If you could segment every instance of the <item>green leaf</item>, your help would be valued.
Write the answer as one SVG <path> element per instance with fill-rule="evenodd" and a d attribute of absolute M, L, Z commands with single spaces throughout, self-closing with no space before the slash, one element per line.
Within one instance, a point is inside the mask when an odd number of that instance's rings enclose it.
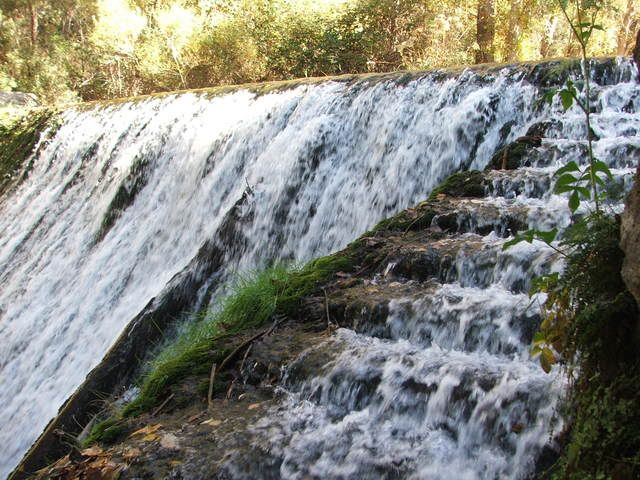
<path fill-rule="evenodd" d="M 557 235 L 557 228 L 555 228 L 549 231 L 537 231 L 535 232 L 538 239 L 539 239 L 545 242 L 545 243 L 549 244 L 554 241 Z"/>
<path fill-rule="evenodd" d="M 571 161 L 564 166 L 558 169 L 554 174 L 555 176 L 559 176 L 564 174 L 565 173 L 580 171 L 579 167 L 575 161 Z"/>
<path fill-rule="evenodd" d="M 576 186 L 572 188 L 574 189 L 574 190 L 579 192 L 579 193 L 583 198 L 587 200 L 591 198 L 591 191 L 589 188 L 578 186 Z"/>
<path fill-rule="evenodd" d="M 573 192 L 576 188 L 575 186 L 566 185 L 564 186 L 560 186 L 555 188 L 555 193 L 560 194 L 569 192 Z"/>
<path fill-rule="evenodd" d="M 556 363 L 555 355 L 553 353 L 550 349 L 546 347 L 542 349 L 540 357 L 540 362 L 541 366 L 545 373 L 550 373 L 552 365 Z"/>
<path fill-rule="evenodd" d="M 534 234 L 534 230 L 528 230 L 526 231 L 520 232 L 515 235 L 514 238 L 508 241 L 503 244 L 503 250 L 506 250 L 511 247 L 515 245 L 524 241 L 531 243 L 533 242 Z"/>
<path fill-rule="evenodd" d="M 535 333 L 533 340 L 533 344 L 537 346 L 546 342 L 546 336 L 541 332 L 539 331 Z"/>
<path fill-rule="evenodd" d="M 559 92 L 559 94 L 561 98 L 561 102 L 563 106 L 564 109 L 567 110 L 571 108 L 575 99 L 569 90 L 564 89 Z"/>
<path fill-rule="evenodd" d="M 593 163 L 593 170 L 596 172 L 600 172 L 604 173 L 611 181 L 613 178 L 613 176 L 609 168 L 603 161 L 596 159 L 595 159 Z"/>
<path fill-rule="evenodd" d="M 555 186 L 556 190 L 561 187 L 565 187 L 573 184 L 577 182 L 578 180 L 576 177 L 568 173 L 561 175 L 556 182 Z"/>
<path fill-rule="evenodd" d="M 580 200 L 578 192 L 574 190 L 569 199 L 568 205 L 572 213 L 578 208 L 580 204 Z"/>
<path fill-rule="evenodd" d="M 553 88 L 546 90 L 542 95 L 540 99 L 541 102 L 551 104 L 553 100 L 553 99 L 557 93 L 558 89 L 554 88 Z"/>

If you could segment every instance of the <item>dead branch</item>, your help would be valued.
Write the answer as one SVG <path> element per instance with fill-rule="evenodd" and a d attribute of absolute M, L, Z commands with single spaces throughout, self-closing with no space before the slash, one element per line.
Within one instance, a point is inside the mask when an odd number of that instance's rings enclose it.
<path fill-rule="evenodd" d="M 151 416 L 154 417 L 162 410 L 175 395 L 173 392 L 165 401 L 152 412 Z"/>
<path fill-rule="evenodd" d="M 208 406 L 210 410 L 212 406 L 213 392 L 213 385 L 216 373 L 216 369 L 217 365 L 216 363 L 213 363 L 211 370 L 209 382 L 208 395 L 207 397 L 208 401 Z"/>
<path fill-rule="evenodd" d="M 212 405 L 213 393 L 213 386 L 216 374 L 218 371 L 222 371 L 238 354 L 241 351 L 247 346 L 251 346 L 253 342 L 264 336 L 272 333 L 278 325 L 282 323 L 286 318 L 280 318 L 273 323 L 271 327 L 255 335 L 235 348 L 220 364 L 217 368 L 215 363 L 213 364 L 211 372 L 209 384 L 208 401 L 209 409 Z"/>

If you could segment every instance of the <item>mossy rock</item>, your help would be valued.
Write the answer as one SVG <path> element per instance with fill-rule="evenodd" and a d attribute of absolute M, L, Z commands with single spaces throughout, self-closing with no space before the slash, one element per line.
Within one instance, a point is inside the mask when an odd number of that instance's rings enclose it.
<path fill-rule="evenodd" d="M 580 61 L 577 59 L 561 59 L 541 64 L 534 68 L 534 73 L 533 75 L 536 83 L 543 87 L 555 87 L 563 84 L 573 74 L 580 74 Z"/>
<path fill-rule="evenodd" d="M 445 195 L 453 197 L 468 198 L 481 198 L 485 196 L 486 192 L 486 180 L 484 174 L 480 171 L 475 170 L 456 173 L 450 176 L 432 191 L 428 201 L 433 201 L 440 195 Z"/>
<path fill-rule="evenodd" d="M 485 170 L 512 170 L 531 165 L 528 161 L 528 155 L 531 149 L 541 145 L 541 137 L 535 136 L 526 136 L 519 138 L 514 142 L 507 145 L 499 149 L 493 156 Z"/>
<path fill-rule="evenodd" d="M 557 128 L 561 126 L 561 122 L 557 120 L 547 120 L 535 123 L 530 126 L 525 135 L 527 137 L 536 137 L 543 138 L 548 136 L 548 132 L 553 128 Z"/>

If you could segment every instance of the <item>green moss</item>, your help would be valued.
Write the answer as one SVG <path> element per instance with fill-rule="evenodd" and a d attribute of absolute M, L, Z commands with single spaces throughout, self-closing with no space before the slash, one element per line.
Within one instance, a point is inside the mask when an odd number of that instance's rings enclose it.
<path fill-rule="evenodd" d="M 57 111 L 49 109 L 37 109 L 18 119 L 0 125 L 0 196 L 4 193 L 16 179 L 16 175 L 22 171 L 28 171 L 28 166 L 23 165 L 33 151 L 43 131 L 50 126 L 55 127 Z M 52 129 L 51 134 L 56 129 Z"/>
<path fill-rule="evenodd" d="M 640 474 L 640 359 L 636 337 L 638 312 L 636 302 L 626 289 L 620 273 L 624 255 L 619 246 L 619 222 L 614 218 L 597 213 L 580 220 L 569 229 L 562 246 L 569 251 L 565 272 L 547 292 L 557 309 L 551 319 L 557 324 L 551 326 L 553 346 L 577 375 L 573 382 L 566 407 L 572 426 L 567 444 L 552 477 L 558 479 L 613 479 L 639 478 Z"/>
<path fill-rule="evenodd" d="M 96 424 L 92 429 L 89 435 L 83 443 L 82 447 L 87 447 L 93 444 L 98 443 L 109 444 L 114 443 L 126 432 L 126 427 L 123 421 L 113 417 L 111 417 Z"/>
<path fill-rule="evenodd" d="M 527 143 L 513 142 L 498 150 L 493 156 L 485 170 L 514 170 L 524 166 L 524 162 L 530 148 L 531 148 Z"/>
<path fill-rule="evenodd" d="M 429 198 L 430 201 L 436 200 L 438 196 L 443 194 L 454 197 L 481 198 L 485 196 L 485 178 L 482 172 L 473 170 L 455 173 L 447 178 L 437 187 L 433 190 Z"/>
<path fill-rule="evenodd" d="M 576 59 L 560 59 L 552 61 L 547 64 L 540 65 L 543 69 L 539 81 L 542 86 L 555 86 L 563 84 L 570 76 L 572 74 L 580 72 L 580 60 Z"/>

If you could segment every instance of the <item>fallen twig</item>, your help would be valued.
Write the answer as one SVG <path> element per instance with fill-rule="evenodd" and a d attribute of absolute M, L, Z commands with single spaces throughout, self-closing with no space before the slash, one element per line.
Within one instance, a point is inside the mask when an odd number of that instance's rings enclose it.
<path fill-rule="evenodd" d="M 270 328 L 263 331 L 253 336 L 249 339 L 238 346 L 220 363 L 219 367 L 216 368 L 215 362 L 212 367 L 209 384 L 208 401 L 209 408 L 212 406 L 213 392 L 213 385 L 216 373 L 223 370 L 232 359 L 244 348 L 250 345 L 256 340 L 273 332 L 277 326 L 285 320 L 285 318 L 280 318 L 273 323 Z"/>
<path fill-rule="evenodd" d="M 162 410 L 175 395 L 173 392 L 165 401 L 152 412 L 151 416 L 154 417 Z"/>
<path fill-rule="evenodd" d="M 332 324 L 330 317 L 329 309 L 328 296 L 325 288 L 322 288 L 324 294 L 325 300 L 325 306 L 327 325 L 327 333 L 330 333 L 331 328 Z"/>
<path fill-rule="evenodd" d="M 226 398 L 228 400 L 230 399 L 234 388 L 236 384 L 236 380 L 232 381 L 228 390 L 227 389 Z"/>
<path fill-rule="evenodd" d="M 250 344 L 245 353 L 242 360 L 239 371 L 241 375 L 244 369 L 244 366 L 247 358 L 252 348 L 253 344 Z"/>
<path fill-rule="evenodd" d="M 209 382 L 208 395 L 207 397 L 208 401 L 208 406 L 210 410 L 212 406 L 213 396 L 213 385 L 216 373 L 216 369 L 217 365 L 216 363 L 213 363 L 211 370 Z"/>

